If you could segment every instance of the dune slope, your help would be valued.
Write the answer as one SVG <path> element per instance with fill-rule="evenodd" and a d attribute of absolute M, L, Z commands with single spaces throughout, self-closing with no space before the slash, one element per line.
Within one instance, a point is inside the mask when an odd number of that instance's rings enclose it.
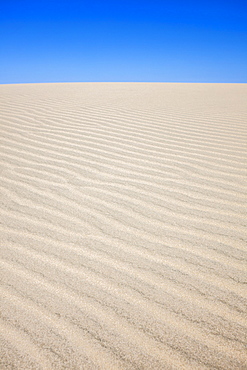
<path fill-rule="evenodd" d="M 247 84 L 203 84 L 80 83 L 64 84 L 0 85 L 1 177 L 1 249 L 0 263 L 1 279 L 1 342 L 0 369 L 247 369 L 247 363 L 247 309 L 246 187 L 247 139 Z"/>

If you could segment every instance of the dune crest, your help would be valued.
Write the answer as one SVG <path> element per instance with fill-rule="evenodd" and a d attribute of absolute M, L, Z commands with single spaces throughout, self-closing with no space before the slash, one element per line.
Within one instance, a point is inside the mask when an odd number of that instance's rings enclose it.
<path fill-rule="evenodd" d="M 247 190 L 246 181 L 247 167 L 247 84 L 70 83 L 72 84 L 0 85 L 1 175 L 1 288 L 1 346 L 0 361 L 2 369 L 247 369 L 247 288 L 246 210 Z"/>

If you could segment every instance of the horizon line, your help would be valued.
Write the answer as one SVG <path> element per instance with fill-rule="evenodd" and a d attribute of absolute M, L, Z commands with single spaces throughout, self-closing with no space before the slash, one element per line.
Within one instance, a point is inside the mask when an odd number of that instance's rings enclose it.
<path fill-rule="evenodd" d="M 184 82 L 178 82 L 158 81 L 68 81 L 64 82 L 63 81 L 59 82 L 16 82 L 4 83 L 0 82 L 0 85 L 8 85 L 39 84 L 77 84 L 81 83 L 86 84 L 88 83 L 93 84 L 131 84 L 129 83 L 138 84 L 246 84 L 247 82 L 194 82 L 188 81 Z"/>

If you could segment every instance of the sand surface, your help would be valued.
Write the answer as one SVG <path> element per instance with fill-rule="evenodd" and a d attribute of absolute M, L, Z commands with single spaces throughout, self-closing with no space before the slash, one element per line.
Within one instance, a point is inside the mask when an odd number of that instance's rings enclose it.
<path fill-rule="evenodd" d="M 166 369 L 247 369 L 247 313 L 246 182 L 247 144 L 247 84 L 133 84 L 80 83 L 74 84 L 0 85 L 1 175 L 1 282 L 0 353 L 1 369 Z"/>

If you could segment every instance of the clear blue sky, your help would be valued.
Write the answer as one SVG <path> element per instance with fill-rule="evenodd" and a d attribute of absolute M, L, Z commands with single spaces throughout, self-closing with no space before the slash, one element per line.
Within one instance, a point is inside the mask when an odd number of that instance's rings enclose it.
<path fill-rule="evenodd" d="M 67 82 L 180 82 L 247 82 L 247 0 L 187 0 L 172 0 L 168 1 L 148 0 L 87 0 L 42 0 L 38 1 L 32 0 L 0 0 L 0 83 Z"/>

